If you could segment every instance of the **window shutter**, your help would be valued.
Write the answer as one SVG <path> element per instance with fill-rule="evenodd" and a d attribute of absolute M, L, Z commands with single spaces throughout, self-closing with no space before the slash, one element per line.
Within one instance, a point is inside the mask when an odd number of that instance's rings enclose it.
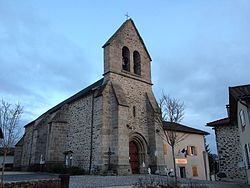
<path fill-rule="evenodd" d="M 191 147 L 189 146 L 187 146 L 188 155 L 191 155 Z"/>
<path fill-rule="evenodd" d="M 198 148 L 194 147 L 194 155 L 197 155 L 197 149 Z"/>
<path fill-rule="evenodd" d="M 192 171 L 193 177 L 197 177 L 198 175 L 198 171 L 196 166 L 192 166 Z"/>

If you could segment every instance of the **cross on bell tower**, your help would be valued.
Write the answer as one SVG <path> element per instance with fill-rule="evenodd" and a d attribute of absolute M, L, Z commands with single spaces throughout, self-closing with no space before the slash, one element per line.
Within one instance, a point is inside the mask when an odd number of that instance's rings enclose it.
<path fill-rule="evenodd" d="M 129 18 L 131 17 L 128 15 L 128 11 L 125 15 L 127 21 Z"/>

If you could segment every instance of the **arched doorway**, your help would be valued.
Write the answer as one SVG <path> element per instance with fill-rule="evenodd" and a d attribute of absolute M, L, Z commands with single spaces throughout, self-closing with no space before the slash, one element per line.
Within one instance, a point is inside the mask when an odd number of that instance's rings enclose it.
<path fill-rule="evenodd" d="M 130 141 L 129 144 L 129 154 L 130 162 L 132 173 L 133 174 L 138 174 L 139 172 L 139 164 L 140 166 L 139 161 L 138 148 L 135 142 L 134 141 Z"/>
<path fill-rule="evenodd" d="M 130 163 L 132 174 L 145 173 L 148 162 L 147 150 L 148 146 L 146 141 L 142 134 L 141 134 L 137 132 L 134 132 L 130 134 L 129 139 L 129 155 Z"/>

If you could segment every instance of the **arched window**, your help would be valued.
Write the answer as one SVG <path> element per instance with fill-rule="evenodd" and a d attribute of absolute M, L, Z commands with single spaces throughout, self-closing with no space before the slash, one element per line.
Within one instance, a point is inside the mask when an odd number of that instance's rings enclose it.
<path fill-rule="evenodd" d="M 130 71 L 130 52 L 129 50 L 125 45 L 122 49 L 122 69 L 128 71 Z"/>
<path fill-rule="evenodd" d="M 138 75 L 141 75 L 141 60 L 140 55 L 138 51 L 134 51 L 133 54 L 134 69 L 134 73 Z"/>

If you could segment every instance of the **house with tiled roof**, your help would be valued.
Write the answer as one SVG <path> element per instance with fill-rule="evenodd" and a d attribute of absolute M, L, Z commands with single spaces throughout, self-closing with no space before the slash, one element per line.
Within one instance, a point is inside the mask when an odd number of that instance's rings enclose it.
<path fill-rule="evenodd" d="M 250 85 L 240 85 L 242 86 L 229 87 L 229 104 L 227 107 L 228 117 L 222 119 L 207 123 L 207 126 L 213 127 L 215 131 L 217 147 L 219 159 L 219 171 L 226 174 L 225 180 L 236 181 L 246 183 L 246 182 L 250 183 L 250 119 Z"/>
<path fill-rule="evenodd" d="M 176 135 L 176 141 L 178 142 L 174 147 L 174 153 L 176 165 L 176 173 L 178 177 L 183 178 L 190 178 L 195 179 L 210 180 L 210 172 L 207 153 L 205 146 L 205 136 L 210 134 L 207 132 L 187 126 L 179 123 L 169 122 L 163 121 L 163 126 L 168 135 L 172 134 Z M 164 138 L 164 159 L 167 166 L 167 171 L 170 171 L 174 166 L 173 162 L 172 157 L 173 152 L 171 147 Z"/>

